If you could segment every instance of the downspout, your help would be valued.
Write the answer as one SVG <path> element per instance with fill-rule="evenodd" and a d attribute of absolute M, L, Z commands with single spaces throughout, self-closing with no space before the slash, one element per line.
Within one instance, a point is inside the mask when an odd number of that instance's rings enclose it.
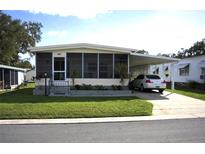
<path fill-rule="evenodd" d="M 2 70 L 2 74 L 3 86 L 3 90 L 5 86 L 4 75 L 4 67 Z"/>
<path fill-rule="evenodd" d="M 11 70 L 9 70 L 10 78 L 10 90 L 11 88 Z"/>
<path fill-rule="evenodd" d="M 173 62 L 172 64 L 171 62 L 171 87 L 172 93 L 174 89 L 175 91 L 175 81 L 174 74 L 175 76 L 174 71 L 174 66 L 176 63 L 177 62 Z"/>

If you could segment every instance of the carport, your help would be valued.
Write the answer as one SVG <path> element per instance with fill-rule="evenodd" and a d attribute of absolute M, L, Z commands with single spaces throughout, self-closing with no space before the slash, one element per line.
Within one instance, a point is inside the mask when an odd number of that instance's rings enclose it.
<path fill-rule="evenodd" d="M 161 56 L 156 56 L 144 54 L 140 54 L 135 52 L 131 52 L 130 54 L 129 63 L 130 73 L 135 77 L 140 74 L 144 74 L 148 73 L 148 69 L 150 65 L 160 64 L 167 63 L 172 63 L 172 66 L 181 59 Z M 171 73 L 171 81 L 172 89 L 174 89 L 174 72 L 173 68 L 175 67 L 171 67 L 172 68 Z"/>

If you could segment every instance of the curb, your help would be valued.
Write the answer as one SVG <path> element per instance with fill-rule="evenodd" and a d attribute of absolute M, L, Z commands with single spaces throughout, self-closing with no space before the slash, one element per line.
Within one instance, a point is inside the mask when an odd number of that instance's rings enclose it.
<path fill-rule="evenodd" d="M 203 118 L 198 116 L 192 115 L 170 115 L 165 115 L 163 116 L 147 116 L 129 117 L 114 117 L 96 118 L 84 118 L 66 119 L 24 119 L 6 120 L 0 120 L 0 125 L 20 125 L 39 124 L 75 124 L 92 123 L 101 123 L 120 122 L 132 122 L 143 121 L 162 120 L 177 119 L 196 118 Z"/>

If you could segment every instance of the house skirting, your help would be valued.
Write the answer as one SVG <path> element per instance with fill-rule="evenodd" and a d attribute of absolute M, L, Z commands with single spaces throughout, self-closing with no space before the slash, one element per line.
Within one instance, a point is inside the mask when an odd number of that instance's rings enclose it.
<path fill-rule="evenodd" d="M 89 78 L 76 78 L 75 81 L 75 85 L 81 85 L 85 84 L 89 85 L 89 84 L 94 86 L 97 85 L 108 86 L 117 85 L 121 85 L 120 80 L 121 79 L 105 79 Z M 61 84 L 63 86 L 72 86 L 72 79 L 67 79 L 64 81 L 52 81 L 55 86 L 55 84 L 57 85 Z M 36 81 L 36 86 L 44 86 L 45 84 L 45 79 L 41 78 L 43 79 L 37 80 Z M 126 79 L 124 81 L 124 86 L 127 86 L 129 81 L 130 80 Z M 47 79 L 47 85 L 49 85 L 50 79 Z"/>
<path fill-rule="evenodd" d="M 77 97 L 114 97 L 118 96 L 116 97 L 129 96 L 136 96 L 129 90 L 70 90 L 66 93 L 54 93 L 56 94 L 52 93 L 48 94 L 48 96 L 60 96 Z M 34 88 L 33 94 L 36 95 L 44 95 L 45 93 L 45 87 L 39 87 L 35 89 Z M 47 87 L 47 92 L 49 89 L 49 87 Z M 64 90 L 63 90 L 64 92 L 66 91 Z"/>

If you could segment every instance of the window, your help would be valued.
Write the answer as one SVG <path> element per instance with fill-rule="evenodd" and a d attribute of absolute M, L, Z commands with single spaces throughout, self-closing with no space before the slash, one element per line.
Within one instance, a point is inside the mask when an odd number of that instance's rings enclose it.
<path fill-rule="evenodd" d="M 15 85 L 18 85 L 18 71 L 15 71 Z"/>
<path fill-rule="evenodd" d="M 144 75 L 140 75 L 135 79 L 144 79 Z"/>
<path fill-rule="evenodd" d="M 169 77 L 169 67 L 167 65 L 165 68 L 165 76 L 168 77 Z"/>
<path fill-rule="evenodd" d="M 97 54 L 85 53 L 84 56 L 84 78 L 97 78 Z"/>
<path fill-rule="evenodd" d="M 189 74 L 189 64 L 184 67 L 182 68 L 179 68 L 179 75 L 182 76 L 188 76 Z"/>
<path fill-rule="evenodd" d="M 119 78 L 119 74 L 117 73 L 116 68 L 118 64 L 123 64 L 127 66 L 127 70 L 128 68 L 128 55 L 122 54 L 116 54 L 114 55 L 115 57 L 115 63 L 114 61 L 115 65 L 115 78 Z"/>
<path fill-rule="evenodd" d="M 11 85 L 15 85 L 15 71 L 14 70 L 10 70 L 11 74 Z"/>
<path fill-rule="evenodd" d="M 112 78 L 113 76 L 113 55 L 111 54 L 99 54 L 99 78 Z"/>
<path fill-rule="evenodd" d="M 145 76 L 149 79 L 159 79 L 161 78 L 157 75 L 147 75 Z"/>
<path fill-rule="evenodd" d="M 66 66 L 67 70 L 67 78 L 68 78 L 72 77 L 70 76 L 73 71 L 77 72 L 76 73 L 77 78 L 81 78 L 82 76 L 82 53 L 67 53 L 67 68 Z"/>
<path fill-rule="evenodd" d="M 205 75 L 205 67 L 204 67 L 202 68 L 201 69 L 201 75 Z"/>
<path fill-rule="evenodd" d="M 52 54 L 50 53 L 36 53 L 36 77 L 41 78 L 43 78 L 46 71 L 48 77 L 51 77 L 52 73 Z"/>
<path fill-rule="evenodd" d="M 0 81 L 4 80 L 3 79 L 3 69 L 0 68 Z"/>
<path fill-rule="evenodd" d="M 9 88 L 10 86 L 10 70 L 8 69 L 4 69 L 4 80 L 5 88 Z"/>
<path fill-rule="evenodd" d="M 64 71 L 65 69 L 65 64 L 64 57 L 55 57 L 54 60 L 54 71 Z"/>
<path fill-rule="evenodd" d="M 54 60 L 54 80 L 64 80 L 65 78 L 65 61 L 64 57 L 55 57 Z"/>
<path fill-rule="evenodd" d="M 159 68 L 158 68 L 156 69 L 155 70 L 154 72 L 153 70 L 153 74 L 159 74 Z"/>
<path fill-rule="evenodd" d="M 200 79 L 204 79 L 205 81 L 205 67 L 203 67 L 202 66 L 201 71 Z"/>
<path fill-rule="evenodd" d="M 165 69 L 165 71 L 168 71 L 169 70 L 168 65 Z"/>

